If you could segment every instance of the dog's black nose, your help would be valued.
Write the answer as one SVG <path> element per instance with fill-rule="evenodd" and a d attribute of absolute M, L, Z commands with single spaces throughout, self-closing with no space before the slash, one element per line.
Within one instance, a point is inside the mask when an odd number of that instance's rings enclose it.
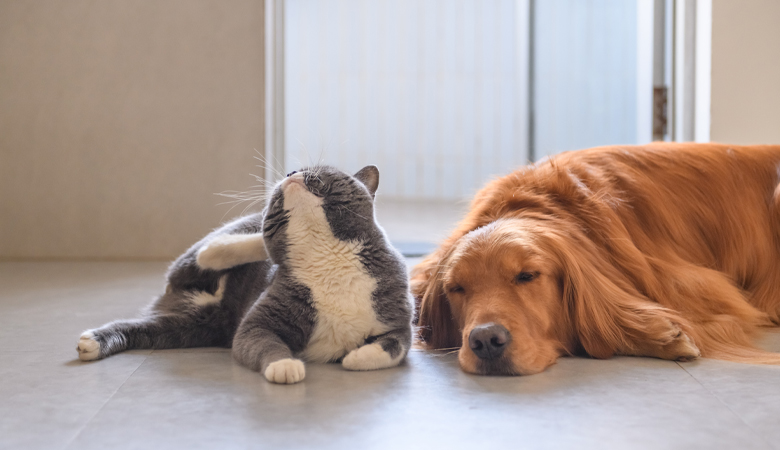
<path fill-rule="evenodd" d="M 499 357 L 503 352 L 511 340 L 511 335 L 507 329 L 501 325 L 493 323 L 488 323 L 474 327 L 469 335 L 469 345 L 472 351 L 481 359 L 494 359 Z"/>
<path fill-rule="evenodd" d="M 297 173 L 297 171 L 293 171 L 289 173 L 285 176 L 288 177 L 289 177 Z"/>

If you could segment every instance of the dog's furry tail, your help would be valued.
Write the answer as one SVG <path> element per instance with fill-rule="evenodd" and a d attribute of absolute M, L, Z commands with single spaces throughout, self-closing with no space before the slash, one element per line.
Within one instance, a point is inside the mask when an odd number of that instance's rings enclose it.
<path fill-rule="evenodd" d="M 711 343 L 707 352 L 702 355 L 703 357 L 733 362 L 752 364 L 775 365 L 780 365 L 780 353 L 776 353 L 758 348 L 750 343 L 727 343 L 720 342 L 716 343 Z M 774 330 L 769 330 L 770 333 Z"/>

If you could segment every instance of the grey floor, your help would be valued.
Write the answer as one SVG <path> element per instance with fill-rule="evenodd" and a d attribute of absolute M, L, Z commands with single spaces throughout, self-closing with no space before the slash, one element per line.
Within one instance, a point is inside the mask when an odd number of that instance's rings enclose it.
<path fill-rule="evenodd" d="M 362 373 L 346 372 L 337 365 L 309 365 L 305 382 L 290 386 L 273 385 L 233 362 L 227 349 L 201 349 L 127 352 L 98 362 L 82 363 L 76 359 L 75 345 L 79 332 L 113 319 L 132 316 L 163 288 L 164 263 L 0 263 L 0 448 L 36 449 L 203 448 L 351 448 L 425 449 L 473 448 L 780 448 L 780 367 L 751 366 L 708 360 L 684 364 L 644 358 L 616 358 L 606 361 L 566 357 L 542 374 L 526 377 L 475 377 L 460 372 L 455 356 L 414 351 L 405 365 L 390 370 Z M 780 335 L 770 335 L 764 346 L 780 351 Z"/>

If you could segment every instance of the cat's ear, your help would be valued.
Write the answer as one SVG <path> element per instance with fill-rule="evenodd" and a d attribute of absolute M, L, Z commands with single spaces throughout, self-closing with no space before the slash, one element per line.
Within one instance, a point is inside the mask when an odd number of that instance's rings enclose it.
<path fill-rule="evenodd" d="M 376 191 L 378 187 L 379 177 L 379 171 L 377 167 L 373 165 L 368 165 L 356 173 L 354 177 L 364 184 L 371 194 L 372 198 L 375 196 Z"/>

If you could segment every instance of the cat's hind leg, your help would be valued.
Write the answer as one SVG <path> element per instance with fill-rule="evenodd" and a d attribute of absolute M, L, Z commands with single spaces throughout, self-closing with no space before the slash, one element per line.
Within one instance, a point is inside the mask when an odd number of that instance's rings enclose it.
<path fill-rule="evenodd" d="M 382 335 L 369 338 L 366 344 L 352 351 L 345 356 L 342 361 L 342 365 L 345 369 L 358 371 L 375 370 L 387 368 L 396 366 L 402 362 L 411 347 L 412 333 L 410 328 L 403 328 L 386 333 Z"/>
<path fill-rule="evenodd" d="M 137 349 L 160 349 L 214 346 L 229 347 L 234 329 L 224 317 L 220 318 L 222 311 L 215 311 L 211 314 L 202 315 L 179 313 L 152 315 L 137 319 L 122 320 L 111 322 L 99 328 L 86 331 L 80 336 L 77 346 L 80 359 L 86 361 L 101 359 L 126 350 Z"/>
<path fill-rule="evenodd" d="M 154 327 L 154 318 L 147 318 L 143 319 L 135 319 L 115 321 L 104 325 L 100 328 L 88 330 L 82 333 L 77 344 L 78 357 L 83 361 L 91 361 L 101 359 L 126 350 L 139 347 L 131 347 L 130 341 L 135 341 L 134 335 L 141 332 L 141 330 L 148 327 L 147 335 L 151 335 Z M 132 337 L 129 340 L 128 335 Z"/>
<path fill-rule="evenodd" d="M 223 303 L 226 287 L 227 275 L 218 278 L 216 289 L 212 292 L 205 290 L 197 290 L 187 291 L 174 288 L 169 284 L 166 291 L 151 307 L 149 312 L 141 318 L 113 321 L 99 328 L 85 331 L 80 337 L 77 347 L 80 359 L 86 361 L 101 359 L 126 350 L 137 349 L 156 349 L 219 346 L 229 347 L 239 319 L 239 312 Z"/>

